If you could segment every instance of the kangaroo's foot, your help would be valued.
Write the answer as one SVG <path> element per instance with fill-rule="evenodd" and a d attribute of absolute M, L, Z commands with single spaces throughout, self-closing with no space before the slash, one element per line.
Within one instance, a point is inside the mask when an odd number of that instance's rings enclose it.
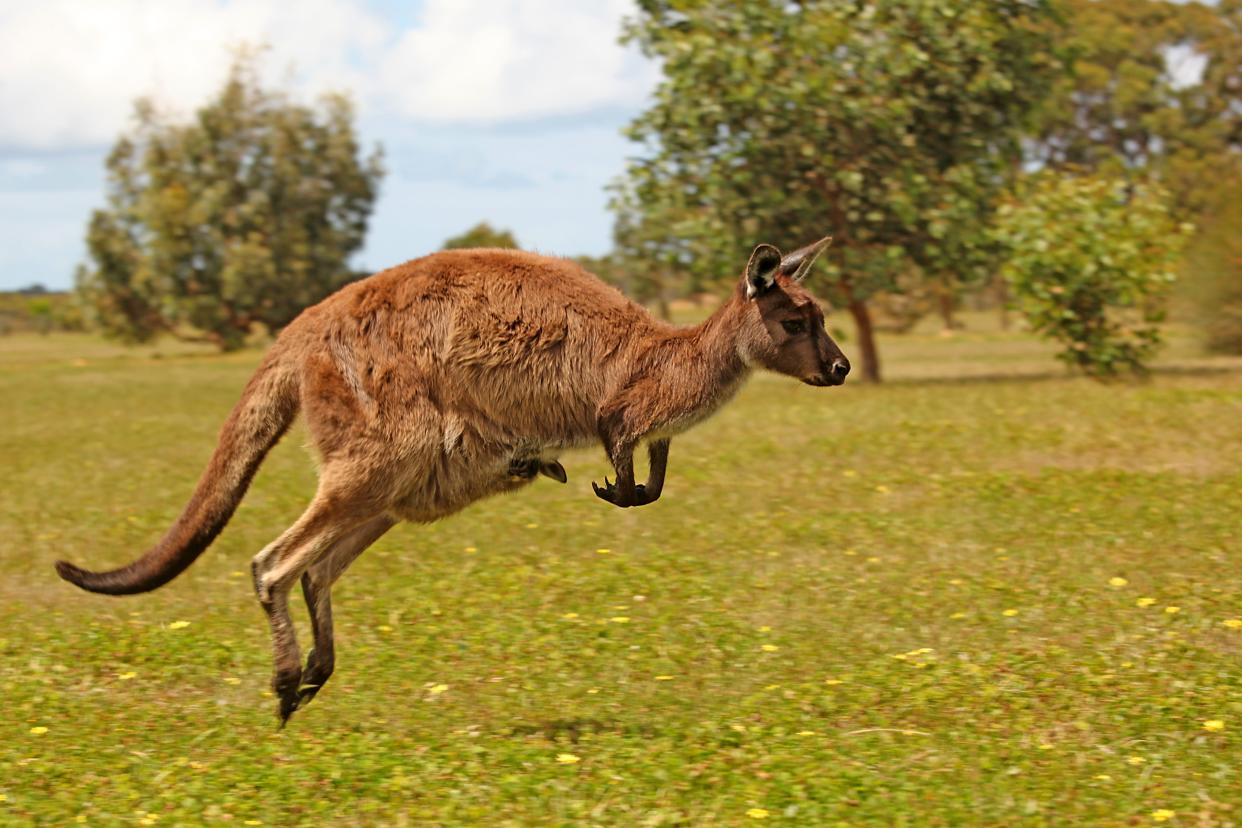
<path fill-rule="evenodd" d="M 302 671 L 300 665 L 293 670 L 279 671 L 273 677 L 273 690 L 278 699 L 278 716 L 280 720 L 280 729 L 284 727 L 292 714 L 297 710 L 301 703 Z"/>
<path fill-rule="evenodd" d="M 605 477 L 605 484 L 603 488 L 593 481 L 592 486 L 595 493 L 600 499 L 622 508 L 626 508 L 646 505 L 655 501 L 655 497 L 648 497 L 644 484 L 635 484 L 633 498 L 628 500 L 624 498 L 615 484 Z"/>
<path fill-rule="evenodd" d="M 544 461 L 538 458 L 515 458 L 510 463 L 506 474 L 512 482 L 524 482 L 533 480 L 537 475 L 541 474 L 562 483 L 567 483 L 567 475 L 563 466 L 557 461 Z"/>
<path fill-rule="evenodd" d="M 536 458 L 516 458 L 511 460 L 507 471 L 507 475 L 513 482 L 528 481 L 532 480 L 539 474 L 539 460 Z"/>
<path fill-rule="evenodd" d="M 333 664 L 331 658 L 319 658 L 317 649 L 311 649 L 307 657 L 307 663 L 301 677 L 298 692 L 298 708 L 303 707 L 311 701 L 331 676 L 333 672 Z"/>

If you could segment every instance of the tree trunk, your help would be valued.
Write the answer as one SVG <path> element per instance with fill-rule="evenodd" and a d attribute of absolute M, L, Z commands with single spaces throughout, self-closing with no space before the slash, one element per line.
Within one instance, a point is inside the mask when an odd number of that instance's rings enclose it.
<path fill-rule="evenodd" d="M 657 306 L 659 318 L 667 322 L 672 322 L 672 317 L 670 304 L 665 292 L 662 288 L 657 299 Z"/>
<path fill-rule="evenodd" d="M 938 302 L 943 328 L 946 332 L 951 332 L 957 329 L 958 325 L 954 317 L 955 296 L 952 287 L 947 283 L 943 282 L 938 285 Z"/>
<path fill-rule="evenodd" d="M 1007 283 L 1003 277 L 998 277 L 996 281 L 996 290 L 1000 313 L 1000 326 L 1002 331 L 1008 331 L 1010 327 L 1009 300 Z"/>
<path fill-rule="evenodd" d="M 848 309 L 855 323 L 859 347 L 859 355 L 861 359 L 862 381 L 870 383 L 879 383 L 881 379 L 878 351 L 875 343 L 874 328 L 869 310 L 864 300 L 851 299 Z"/>

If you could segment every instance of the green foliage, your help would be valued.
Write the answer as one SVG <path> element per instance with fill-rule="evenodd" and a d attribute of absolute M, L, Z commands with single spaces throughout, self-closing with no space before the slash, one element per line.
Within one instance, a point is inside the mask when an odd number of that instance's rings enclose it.
<path fill-rule="evenodd" d="M 1183 277 L 1197 305 L 1205 339 L 1209 348 L 1222 353 L 1242 354 L 1242 178 L 1223 190 L 1216 207 L 1208 212 L 1201 222 L 1200 230 L 1187 251 Z"/>
<path fill-rule="evenodd" d="M 450 238 L 443 243 L 443 249 L 498 248 L 515 249 L 520 247 L 515 237 L 510 231 L 494 229 L 486 222 L 481 222 L 462 234 Z"/>
<path fill-rule="evenodd" d="M 1014 201 L 1002 207 L 995 237 L 1009 250 L 1003 273 L 1033 329 L 1065 345 L 1060 359 L 1094 377 L 1109 377 L 1126 370 L 1141 372 L 1160 344 L 1160 324 L 1186 230 L 1170 219 L 1163 192 L 1154 187 L 1137 188 L 1116 180 L 1048 174 L 1036 176 Z"/>
<path fill-rule="evenodd" d="M 256 324 L 275 331 L 351 278 L 347 258 L 361 246 L 382 171 L 379 150 L 361 159 L 350 102 L 340 95 L 326 96 L 317 111 L 260 86 L 252 57 L 241 56 L 218 94 L 186 124 L 160 114 L 150 103 L 139 101 L 135 131 L 119 140 L 108 157 L 108 207 L 93 212 L 87 236 L 90 264 L 79 269 L 76 286 L 106 332 L 128 341 L 144 341 L 162 332 L 200 336 L 225 349 L 238 346 Z"/>
<path fill-rule="evenodd" d="M 6 706 L 0 750 L 0 825 L 207 826 L 744 826 L 1150 826 L 1157 808 L 1178 813 L 1167 825 L 1224 827 L 1237 822 L 1242 750 L 1242 549 L 1239 538 L 1242 371 L 1157 372 L 1150 383 L 1103 386 L 1074 377 L 975 383 L 969 376 L 1047 369 L 1049 346 L 1026 334 L 997 334 L 971 315 L 969 334 L 944 340 L 933 331 L 882 341 L 898 383 L 885 388 L 820 390 L 761 374 L 714 418 L 676 439 L 663 500 L 643 510 L 611 509 L 589 492 L 608 466 L 599 449 L 567 451 L 568 486 L 545 481 L 432 525 L 400 525 L 354 564 L 333 590 L 338 672 L 316 700 L 278 732 L 269 696 L 269 633 L 248 578 L 248 560 L 300 514 L 315 484 L 300 428 L 272 451 L 226 532 L 183 576 L 158 592 L 121 599 L 87 595 L 55 579 L 54 559 L 120 565 L 160 535 L 183 506 L 258 355 L 161 342 L 162 360 L 79 336 L 18 336 L 0 348 L 5 493 L 0 502 L 0 688 Z M 291 601 L 305 645 L 306 613 L 297 590 Z M 1238 365 L 1219 356 L 1198 366 Z"/>
<path fill-rule="evenodd" d="M 648 153 L 631 167 L 624 185 L 638 211 L 637 220 L 621 212 L 644 246 L 662 245 L 666 259 L 694 271 L 703 282 L 734 278 L 754 241 L 796 246 L 830 233 L 837 239 L 825 258 L 830 297 L 854 308 L 867 360 L 868 323 L 859 317 L 864 299 L 909 271 L 910 259 L 933 278 L 966 283 L 984 276 L 990 258 L 984 228 L 996 194 L 1019 155 L 1018 139 L 1034 104 L 1045 94 L 1059 65 L 1050 38 L 1051 3 L 1022 0 L 830 0 L 802 3 L 698 3 L 649 1 L 629 24 L 628 37 L 661 63 L 664 75 L 651 108 L 636 120 L 628 132 Z M 878 366 L 864 364 L 865 374 L 877 378 Z"/>
<path fill-rule="evenodd" d="M 1237 167 L 1236 153 L 1242 146 L 1242 0 L 1225 0 L 1212 4 L 1172 2 L 1168 0 L 1065 0 L 1067 24 L 1060 34 L 1074 62 L 1040 108 L 1040 116 L 1029 145 L 1034 160 L 1046 166 L 1087 170 L 1139 180 L 1155 177 L 1170 192 L 1173 211 L 1178 218 L 1195 218 L 1213 199 L 1222 168 Z M 1196 56 L 1208 61 L 1202 78 L 1190 84 L 1171 64 Z"/>

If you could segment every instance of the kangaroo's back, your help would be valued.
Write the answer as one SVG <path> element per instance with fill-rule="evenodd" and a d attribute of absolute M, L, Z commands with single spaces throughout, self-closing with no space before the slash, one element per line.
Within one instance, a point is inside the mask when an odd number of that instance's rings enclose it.
<path fill-rule="evenodd" d="M 300 316 L 287 333 L 307 340 L 303 351 L 329 354 L 344 365 L 347 384 L 356 386 L 359 397 L 396 416 L 416 398 L 430 398 L 438 409 L 451 410 L 477 428 L 501 422 L 508 433 L 535 440 L 578 442 L 595 436 L 595 406 L 625 372 L 629 351 L 655 324 L 646 311 L 571 261 L 519 251 L 482 249 L 441 252 L 402 264 L 349 286 Z"/>

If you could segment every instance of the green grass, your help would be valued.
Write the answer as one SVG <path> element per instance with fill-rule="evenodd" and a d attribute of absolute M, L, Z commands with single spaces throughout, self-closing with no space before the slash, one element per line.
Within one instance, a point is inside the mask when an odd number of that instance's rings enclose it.
<path fill-rule="evenodd" d="M 298 432 L 275 449 L 228 530 L 190 571 L 161 592 L 125 599 L 89 596 L 57 580 L 50 564 L 61 556 L 95 568 L 127 561 L 153 541 L 181 509 L 258 352 L 221 356 L 185 347 L 128 351 L 82 336 L 0 338 L 0 567 L 0 696 L 0 824 L 220 824 L 981 825 L 1151 824 L 1158 808 L 1177 812 L 1168 825 L 1242 825 L 1242 631 L 1224 622 L 1242 617 L 1242 363 L 1200 358 L 1190 337 L 1176 337 L 1162 368 L 1145 384 L 1100 385 L 1064 376 L 1047 346 L 970 317 L 970 332 L 944 339 L 931 330 L 883 342 L 889 385 L 825 390 L 760 375 L 728 409 L 673 444 L 665 498 L 649 508 L 620 511 L 593 498 L 588 482 L 607 473 L 601 451 L 567 454 L 568 486 L 543 481 L 431 527 L 400 526 L 361 559 L 335 589 L 338 673 L 315 701 L 277 732 L 266 625 L 245 575 L 250 557 L 299 514 L 315 484 Z"/>

